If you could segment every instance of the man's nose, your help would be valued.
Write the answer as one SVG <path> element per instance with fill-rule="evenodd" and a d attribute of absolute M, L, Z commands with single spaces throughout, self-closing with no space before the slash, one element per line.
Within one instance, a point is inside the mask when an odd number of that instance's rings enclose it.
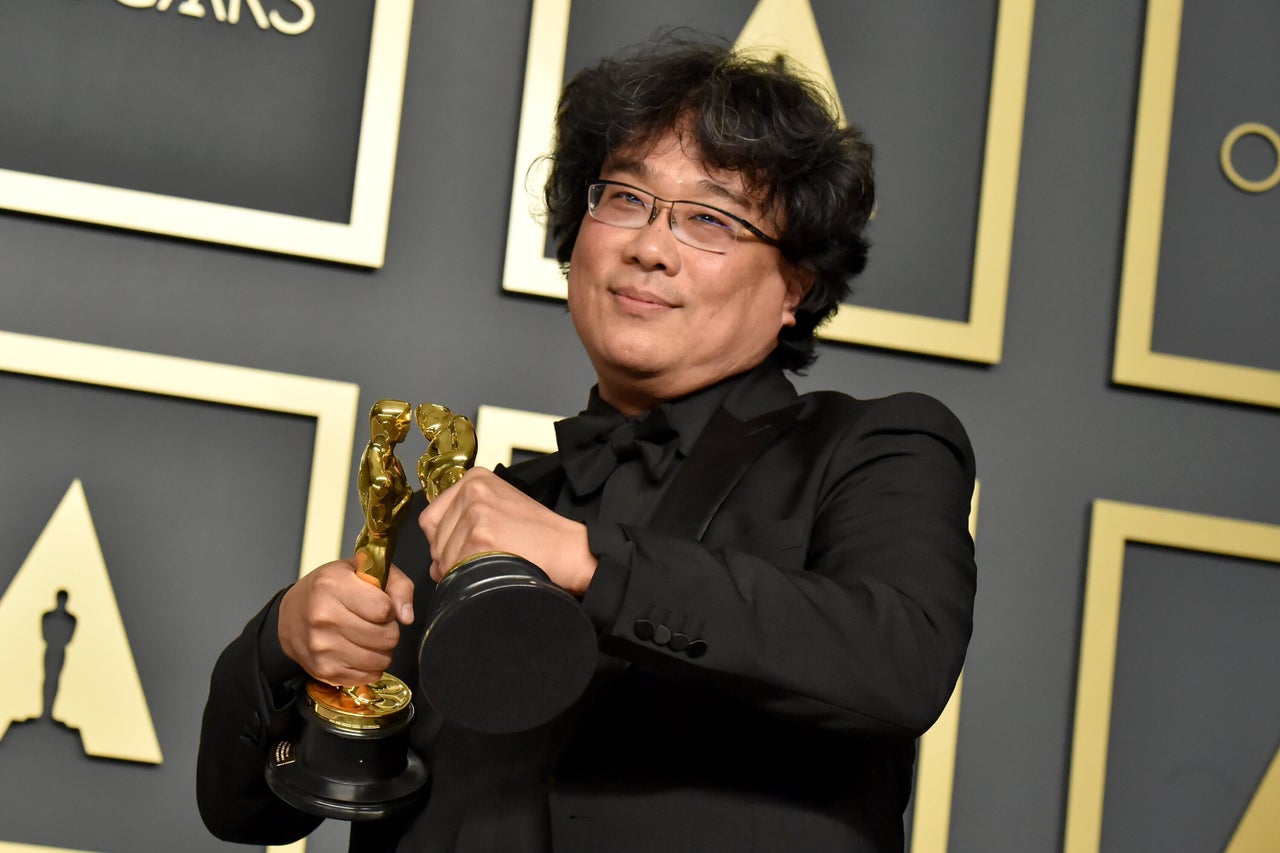
<path fill-rule="evenodd" d="M 660 269 L 672 274 L 678 269 L 680 260 L 678 246 L 679 240 L 675 237 L 671 202 L 655 202 L 648 223 L 643 227 L 635 230 L 633 238 L 628 245 L 629 255 L 647 269 Z"/>

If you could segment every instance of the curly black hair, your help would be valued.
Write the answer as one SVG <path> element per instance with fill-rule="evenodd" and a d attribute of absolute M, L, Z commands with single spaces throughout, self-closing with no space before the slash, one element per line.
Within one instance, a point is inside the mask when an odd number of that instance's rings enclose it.
<path fill-rule="evenodd" d="M 864 233 L 875 204 L 872 148 L 857 127 L 841 126 L 831 96 L 780 55 L 772 60 L 746 54 L 719 43 L 667 38 L 604 61 L 575 75 L 562 92 L 556 116 L 555 140 L 545 192 L 549 231 L 560 263 L 568 264 L 587 207 L 587 185 L 597 180 L 606 158 L 618 150 L 646 146 L 672 130 L 685 135 L 710 169 L 737 172 L 783 225 L 779 246 L 787 260 L 814 275 L 813 284 L 796 310 L 796 325 L 782 328 L 774 357 L 785 368 L 798 372 L 816 359 L 814 332 L 850 294 L 850 280 L 864 269 L 869 245 Z"/>

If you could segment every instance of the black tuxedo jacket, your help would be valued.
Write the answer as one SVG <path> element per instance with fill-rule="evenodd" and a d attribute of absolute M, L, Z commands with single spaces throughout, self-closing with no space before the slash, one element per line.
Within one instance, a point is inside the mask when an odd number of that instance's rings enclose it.
<path fill-rule="evenodd" d="M 651 851 L 875 851 L 903 849 L 902 813 L 910 794 L 915 740 L 940 714 L 959 674 L 971 629 L 975 571 L 967 521 L 974 474 L 972 451 L 961 425 L 942 404 L 916 393 L 863 402 L 831 391 L 798 395 L 778 370 L 763 367 L 743 376 L 704 430 L 646 528 L 617 526 L 600 554 L 601 571 L 584 601 L 599 630 L 602 665 L 584 700 L 563 721 L 517 737 L 537 746 L 525 767 L 509 741 L 469 733 L 427 713 L 415 725 L 414 744 L 434 766 L 487 759 L 503 766 L 491 782 L 518 790 L 521 773 L 551 778 L 546 802 L 511 806 L 548 808 L 555 853 Z M 266 790 L 262 774 L 268 752 L 290 719 L 257 662 L 257 635 L 268 623 L 268 607 L 224 653 L 214 671 L 202 738 L 198 790 L 202 814 L 215 834 L 234 840 L 279 844 L 311 830 L 316 820 L 289 810 Z M 543 503 L 554 502 L 564 478 L 554 455 L 508 469 L 503 475 Z M 399 825 L 356 824 L 352 850 L 393 849 Z M 486 850 L 482 823 L 502 817 L 464 814 L 457 850 Z M 417 643 L 406 637 L 391 671 L 412 677 Z M 419 596 L 431 594 L 428 580 L 419 582 Z"/>

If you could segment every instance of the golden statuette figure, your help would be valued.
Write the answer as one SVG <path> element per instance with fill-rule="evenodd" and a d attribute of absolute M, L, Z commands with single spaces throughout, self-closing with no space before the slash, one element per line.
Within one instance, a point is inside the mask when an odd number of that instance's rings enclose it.
<path fill-rule="evenodd" d="M 359 573 L 385 589 L 388 568 L 392 560 L 395 533 L 398 522 L 413 493 L 401 462 L 394 455 L 395 446 L 404 440 L 408 433 L 413 409 L 408 402 L 384 398 L 375 404 L 370 413 L 370 440 L 363 454 L 357 475 L 357 491 L 364 515 L 364 524 L 356 544 L 355 557 Z"/>
<path fill-rule="evenodd" d="M 362 579 L 385 589 L 389 567 L 392 561 L 398 524 L 414 493 L 401 462 L 393 453 L 408 434 L 413 413 L 413 405 L 403 400 L 381 399 L 374 404 L 369 415 L 370 439 L 362 456 L 357 475 L 357 491 L 365 521 L 354 548 L 357 570 Z M 389 716 L 408 708 L 411 696 L 409 688 L 394 676 L 385 675 L 377 683 L 336 688 L 317 683 L 308 684 L 307 694 L 317 713 L 334 724 L 350 728 L 367 728 L 360 718 Z"/>
<path fill-rule="evenodd" d="M 419 458 L 418 475 L 428 501 L 434 500 L 444 490 L 458 481 L 474 463 L 477 451 L 477 440 L 474 427 L 470 420 L 438 404 L 423 403 L 417 408 L 416 415 L 418 426 L 428 440 L 428 450 Z"/>
<path fill-rule="evenodd" d="M 302 721 L 299 739 L 279 742 L 265 771 L 269 787 L 288 804 L 313 814 L 345 820 L 376 820 L 408 808 L 422 796 L 429 773 L 423 760 L 409 748 L 408 732 L 414 713 L 410 688 L 393 674 L 385 673 L 371 684 L 336 686 L 311 679 L 297 703 Z M 393 452 L 409 433 L 414 410 L 406 400 L 381 399 L 370 409 L 370 440 L 360 460 L 356 485 L 364 520 L 355 548 L 357 576 L 385 590 L 399 523 L 414 494 L 404 468 Z"/>

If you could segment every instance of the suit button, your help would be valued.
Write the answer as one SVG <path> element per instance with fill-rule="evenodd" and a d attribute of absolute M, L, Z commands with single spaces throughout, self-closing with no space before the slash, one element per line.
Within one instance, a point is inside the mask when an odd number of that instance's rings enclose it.
<path fill-rule="evenodd" d="M 674 633 L 671 638 L 668 647 L 674 651 L 683 651 L 689 647 L 691 640 L 685 633 Z"/>
<path fill-rule="evenodd" d="M 672 632 L 666 625 L 658 625 L 654 630 L 652 638 L 653 642 L 659 645 L 667 645 L 672 638 Z"/>
<path fill-rule="evenodd" d="M 633 630 L 638 639 L 649 641 L 653 638 L 655 631 L 655 626 L 652 621 L 645 619 L 639 619 L 634 623 Z"/>
<path fill-rule="evenodd" d="M 707 643 L 703 640 L 699 639 L 691 642 L 687 650 L 688 657 L 697 658 L 703 656 L 707 650 Z"/>

